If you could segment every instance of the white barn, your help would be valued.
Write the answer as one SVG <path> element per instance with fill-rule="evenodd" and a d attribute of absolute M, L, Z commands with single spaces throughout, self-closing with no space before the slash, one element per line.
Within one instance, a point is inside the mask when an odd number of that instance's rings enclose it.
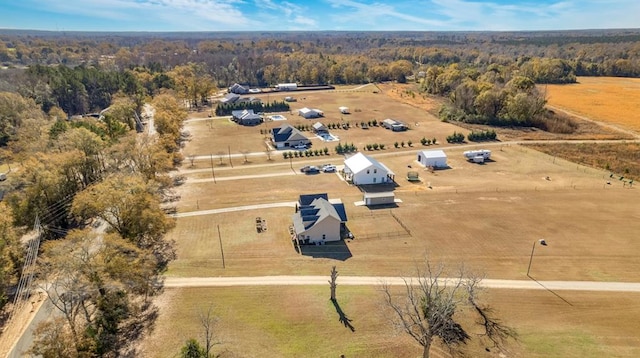
<path fill-rule="evenodd" d="M 275 86 L 275 89 L 278 91 L 293 91 L 297 90 L 297 83 L 280 83 Z"/>
<path fill-rule="evenodd" d="M 443 150 L 421 150 L 423 151 L 418 151 L 417 156 L 417 161 L 421 164 L 426 167 L 441 168 L 447 168 L 447 156 Z"/>
<path fill-rule="evenodd" d="M 394 174 L 388 167 L 374 159 L 361 153 L 358 153 L 344 160 L 344 171 L 345 179 L 350 180 L 355 185 L 377 184 L 392 183 L 394 180 Z"/>

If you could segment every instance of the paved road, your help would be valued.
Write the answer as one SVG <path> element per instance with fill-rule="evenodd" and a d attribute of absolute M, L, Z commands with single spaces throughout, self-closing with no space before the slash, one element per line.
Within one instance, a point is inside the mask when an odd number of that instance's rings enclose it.
<path fill-rule="evenodd" d="M 259 286 L 309 285 L 328 285 L 329 276 L 256 276 L 254 277 L 167 277 L 164 284 L 166 288 L 201 287 Z M 488 288 L 505 289 L 546 290 L 566 290 L 612 292 L 633 292 L 640 293 L 640 283 L 610 282 L 582 281 L 550 281 L 516 280 L 484 279 L 481 286 Z M 340 285 L 378 285 L 385 283 L 392 285 L 405 285 L 404 280 L 400 277 L 349 276 L 339 276 L 336 282 Z"/>

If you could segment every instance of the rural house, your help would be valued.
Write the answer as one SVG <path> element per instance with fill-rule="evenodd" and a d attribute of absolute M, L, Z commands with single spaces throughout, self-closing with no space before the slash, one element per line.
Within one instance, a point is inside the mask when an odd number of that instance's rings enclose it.
<path fill-rule="evenodd" d="M 233 85 L 228 88 L 228 92 L 230 93 L 241 94 L 245 94 L 249 93 L 249 88 L 241 85 L 237 83 L 233 83 L 235 84 Z"/>
<path fill-rule="evenodd" d="M 292 217 L 294 239 L 298 240 L 300 244 L 321 244 L 327 242 L 342 240 L 342 234 L 346 229 L 344 225 L 347 220 L 346 212 L 344 206 L 341 202 L 335 203 L 330 202 L 326 193 L 318 194 L 300 195 L 299 202 L 295 213 Z"/>
<path fill-rule="evenodd" d="M 405 131 L 408 129 L 407 125 L 401 122 L 394 119 L 386 119 L 382 121 L 382 126 L 393 131 Z"/>
<path fill-rule="evenodd" d="M 305 107 L 298 111 L 299 115 L 305 118 L 306 119 L 322 117 L 324 115 L 323 111 L 322 111 L 318 109 L 312 109 Z"/>
<path fill-rule="evenodd" d="M 394 173 L 387 167 L 385 165 L 374 159 L 361 153 L 358 153 L 344 160 L 344 175 L 346 180 L 350 181 L 355 185 L 377 184 L 390 183 L 394 181 Z"/>
<path fill-rule="evenodd" d="M 246 109 L 242 110 L 236 110 L 232 111 L 232 120 L 237 123 L 241 125 L 251 126 L 260 124 L 262 121 L 262 117 L 254 112 L 253 109 Z"/>
<path fill-rule="evenodd" d="M 240 95 L 234 93 L 230 93 L 226 95 L 225 94 L 224 98 L 220 99 L 220 103 L 226 104 L 230 103 L 234 103 L 240 99 Z"/>
<path fill-rule="evenodd" d="M 297 145 L 303 145 L 308 146 L 312 143 L 307 137 L 302 134 L 299 130 L 292 126 L 288 124 L 283 124 L 282 126 L 271 129 L 271 137 L 272 141 L 277 149 L 291 148 Z"/>
<path fill-rule="evenodd" d="M 421 164 L 426 167 L 439 168 L 444 168 L 448 167 L 447 164 L 447 155 L 441 150 L 421 150 L 423 151 L 418 151 L 417 156 L 417 161 Z"/>

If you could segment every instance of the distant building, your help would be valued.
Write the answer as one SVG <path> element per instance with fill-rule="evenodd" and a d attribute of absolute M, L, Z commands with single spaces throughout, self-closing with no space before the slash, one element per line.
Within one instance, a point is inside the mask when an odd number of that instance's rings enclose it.
<path fill-rule="evenodd" d="M 282 126 L 271 129 L 271 137 L 272 141 L 277 149 L 292 148 L 297 145 L 303 145 L 308 146 L 312 143 L 307 137 L 302 134 L 299 130 L 292 126 L 288 124 L 283 124 Z"/>
<path fill-rule="evenodd" d="M 229 93 L 241 94 L 245 94 L 249 93 L 249 88 L 241 85 L 237 83 L 235 83 L 235 84 L 229 87 L 228 90 Z"/>
<path fill-rule="evenodd" d="M 240 99 L 240 95 L 234 93 L 230 93 L 226 95 L 220 101 L 220 103 L 226 104 L 230 103 L 234 103 Z"/>
<path fill-rule="evenodd" d="M 328 133 L 328 129 L 324 124 L 320 122 L 317 122 L 313 124 L 313 131 L 316 133 Z"/>
<path fill-rule="evenodd" d="M 298 111 L 299 115 L 305 118 L 306 119 L 322 117 L 324 115 L 323 111 L 322 111 L 318 109 L 312 109 L 305 107 Z"/>
<path fill-rule="evenodd" d="M 242 110 L 238 110 L 232 111 L 232 120 L 241 125 L 251 126 L 260 124 L 263 120 L 261 116 L 255 113 L 254 113 L 253 109 L 246 109 Z"/>
<path fill-rule="evenodd" d="M 280 91 L 293 91 L 297 90 L 297 84 L 295 83 L 280 83 L 275 86 L 275 90 Z"/>
<path fill-rule="evenodd" d="M 444 151 L 440 150 L 421 150 L 423 151 L 418 151 L 417 156 L 417 161 L 421 164 L 426 167 L 439 168 L 447 168 L 447 156 Z"/>

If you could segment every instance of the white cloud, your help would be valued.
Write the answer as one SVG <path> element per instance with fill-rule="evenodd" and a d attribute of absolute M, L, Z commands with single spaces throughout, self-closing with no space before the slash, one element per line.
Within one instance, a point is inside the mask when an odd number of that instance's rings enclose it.
<path fill-rule="evenodd" d="M 430 18 L 429 13 L 424 16 L 419 16 L 403 13 L 396 10 L 393 5 L 377 2 L 371 4 L 350 0 L 325 0 L 335 9 L 348 8 L 356 10 L 348 13 L 344 12 L 332 15 L 333 22 L 342 23 L 361 23 L 386 27 L 385 29 L 379 28 L 363 28 L 363 30 L 374 30 L 397 29 L 411 27 L 417 25 L 421 25 L 415 30 L 425 30 L 424 26 L 434 27 L 444 25 L 441 21 Z M 390 17 L 396 20 L 403 20 L 409 23 L 400 23 L 391 21 Z"/>

